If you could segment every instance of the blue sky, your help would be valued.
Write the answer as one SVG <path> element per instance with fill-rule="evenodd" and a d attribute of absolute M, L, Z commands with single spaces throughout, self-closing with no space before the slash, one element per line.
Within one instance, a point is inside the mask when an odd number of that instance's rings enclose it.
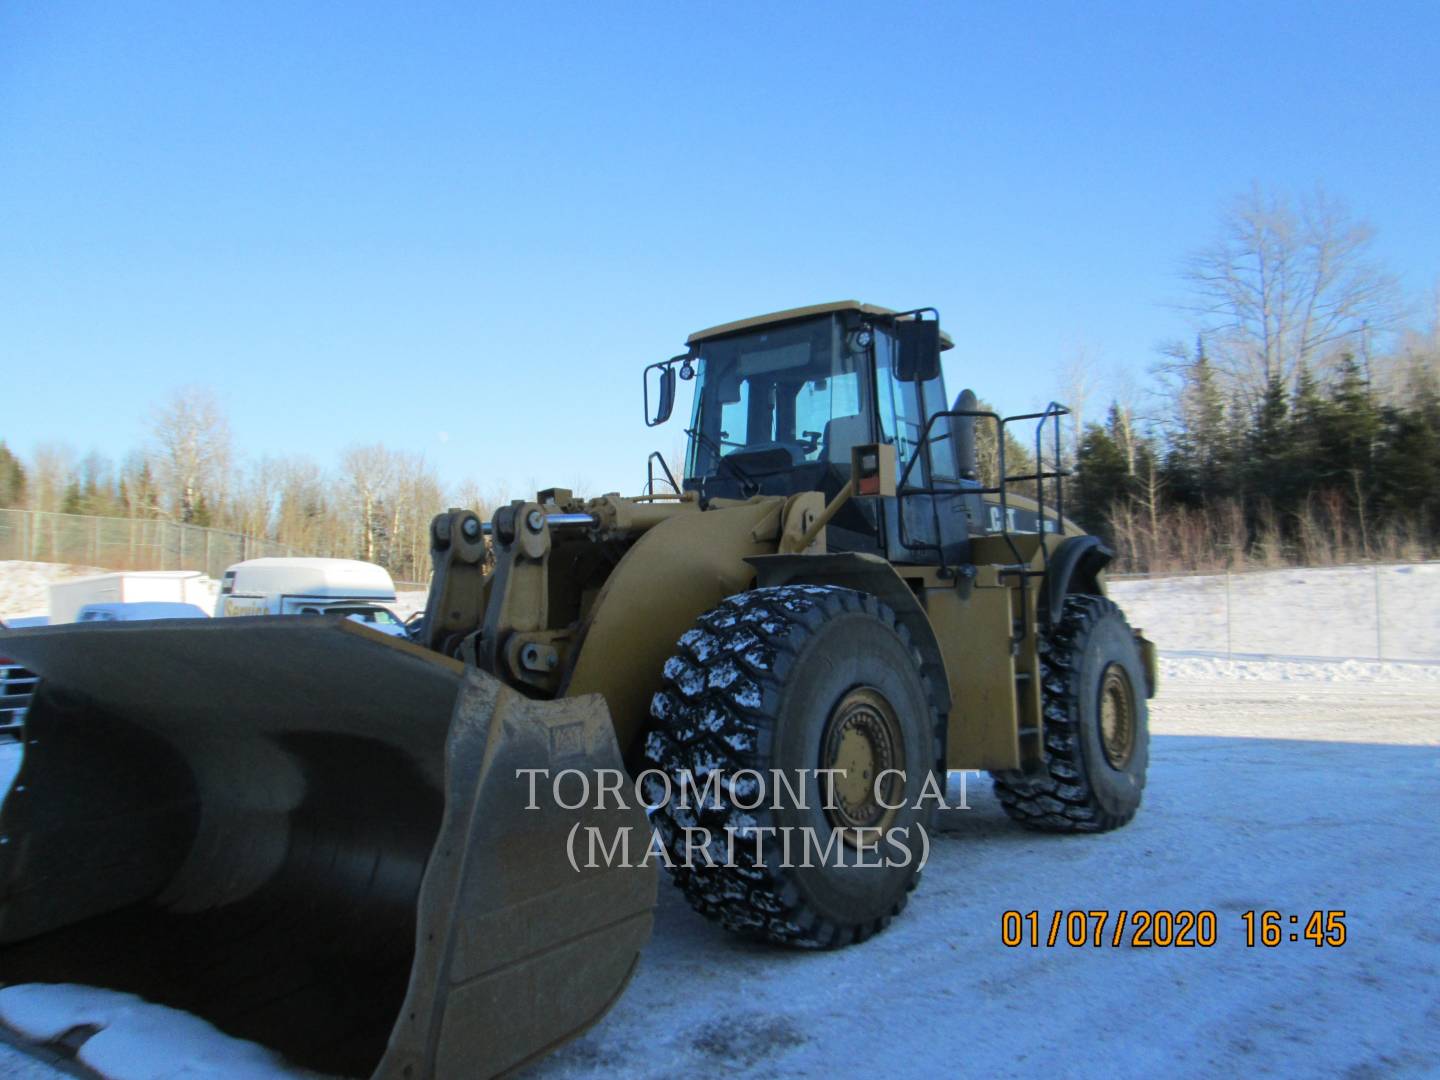
<path fill-rule="evenodd" d="M 1440 12 L 1436 3 L 1312 4 L 436 4 L 432 3 L 7 3 L 0 11 L 0 437 L 25 454 L 49 440 L 118 455 L 144 441 L 148 408 L 180 384 L 209 385 L 224 402 L 244 454 L 306 453 L 331 466 L 346 445 L 377 440 L 425 454 L 449 484 L 466 477 L 517 494 L 533 484 L 635 490 L 649 449 L 676 450 L 680 424 L 652 431 L 641 424 L 641 367 L 678 351 L 688 331 L 749 314 L 842 297 L 901 307 L 936 305 L 959 347 L 947 357 L 948 379 L 1014 411 L 1052 397 L 1057 369 L 1081 348 L 1105 377 L 1143 377 L 1159 341 L 1189 334 L 1173 309 L 1178 259 L 1212 235 L 1220 205 L 1253 183 L 1298 191 L 1322 185 L 1379 228 L 1377 251 L 1418 301 L 1440 280 Z"/>

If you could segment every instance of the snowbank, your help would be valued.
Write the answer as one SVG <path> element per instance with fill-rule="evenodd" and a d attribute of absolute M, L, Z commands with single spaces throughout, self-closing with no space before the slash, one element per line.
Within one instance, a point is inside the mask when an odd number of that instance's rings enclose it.
<path fill-rule="evenodd" d="M 1162 652 L 1160 658 L 1161 688 L 1171 681 L 1190 682 L 1196 681 L 1235 680 L 1257 682 L 1354 683 L 1387 683 L 1428 684 L 1440 690 L 1440 664 L 1381 662 L 1353 659 L 1338 661 L 1315 659 L 1275 658 L 1261 659 L 1169 654 Z"/>

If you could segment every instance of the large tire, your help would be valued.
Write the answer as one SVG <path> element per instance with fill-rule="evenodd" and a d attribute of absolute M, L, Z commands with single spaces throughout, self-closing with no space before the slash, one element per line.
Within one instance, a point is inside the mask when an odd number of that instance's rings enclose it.
<path fill-rule="evenodd" d="M 1101 832 L 1129 823 L 1140 805 L 1148 762 L 1148 711 L 1145 698 L 1146 676 L 1133 632 L 1115 603 L 1094 595 L 1073 595 L 1066 598 L 1060 622 L 1040 643 L 1041 679 L 1047 761 L 1038 776 L 1012 771 L 992 773 L 995 791 L 1008 816 L 1029 828 L 1052 832 Z M 1124 703 L 1129 709 L 1128 722 L 1116 720 Z"/>
<path fill-rule="evenodd" d="M 652 724 L 644 742 L 645 767 L 669 776 L 671 799 L 656 808 L 652 820 L 674 863 L 671 877 L 697 911 L 744 935 L 801 947 L 830 948 L 865 940 L 901 911 L 918 878 L 923 830 L 934 802 L 920 799 L 926 780 L 940 765 L 943 731 L 917 651 L 890 609 L 869 594 L 830 586 L 797 585 L 753 590 L 727 599 L 682 636 L 652 703 Z M 713 868 L 698 858 L 683 866 L 685 828 L 703 827 L 719 838 L 730 827 L 742 838 L 758 827 L 789 829 L 797 846 L 809 828 L 818 846 L 841 842 L 845 828 L 835 837 L 837 800 L 827 812 L 825 794 L 813 772 L 846 740 L 859 737 L 870 768 L 882 760 L 904 771 L 883 801 L 904 808 L 890 812 L 884 827 L 904 830 L 903 842 L 880 849 L 889 866 L 840 866 L 830 859 L 783 859 L 783 847 L 771 842 L 758 862 L 748 842 L 733 845 L 734 863 L 725 866 L 732 847 L 721 843 Z M 749 776 L 730 782 L 743 770 L 757 770 L 769 781 L 777 768 L 794 783 L 797 770 L 807 770 L 802 809 L 787 794 L 777 809 L 774 786 L 758 808 Z M 680 784 L 687 773 L 698 789 L 718 769 L 725 784 L 702 805 L 682 805 Z M 666 785 L 651 773 L 644 788 L 651 805 L 660 804 Z M 860 809 L 883 813 L 871 803 Z"/>

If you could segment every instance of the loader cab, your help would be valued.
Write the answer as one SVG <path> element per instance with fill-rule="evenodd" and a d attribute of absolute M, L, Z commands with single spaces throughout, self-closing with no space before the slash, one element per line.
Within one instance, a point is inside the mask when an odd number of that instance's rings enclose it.
<path fill-rule="evenodd" d="M 929 562 L 937 559 L 936 545 L 945 547 L 947 560 L 963 560 L 969 532 L 969 501 L 978 519 L 978 497 L 966 494 L 978 486 L 958 450 L 966 440 L 951 438 L 950 420 L 941 420 L 922 447 L 922 434 L 929 418 L 950 408 L 938 355 L 952 343 L 939 333 L 933 310 L 903 314 L 846 301 L 729 324 L 690 336 L 690 353 L 669 363 L 679 379 L 696 379 L 683 481 L 684 490 L 697 492 L 703 501 L 818 491 L 831 500 L 849 480 L 852 447 L 881 441 L 895 446 L 897 475 L 908 489 L 943 489 L 943 496 L 851 499 L 833 519 L 826 534 L 829 549 L 877 553 L 897 562 Z M 664 404 L 664 365 L 656 365 L 659 382 L 650 402 Z M 934 497 L 947 504 L 937 516 Z M 903 511 L 907 529 L 898 526 Z"/>

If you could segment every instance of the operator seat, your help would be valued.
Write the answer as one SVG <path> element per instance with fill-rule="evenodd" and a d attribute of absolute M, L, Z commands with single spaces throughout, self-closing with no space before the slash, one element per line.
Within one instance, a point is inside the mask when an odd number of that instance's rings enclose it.
<path fill-rule="evenodd" d="M 822 433 L 820 460 L 828 463 L 849 465 L 851 448 L 870 442 L 870 429 L 867 417 L 863 414 L 853 414 L 833 418 L 826 422 Z"/>
<path fill-rule="evenodd" d="M 975 481 L 978 477 L 978 466 L 976 448 L 976 416 L 956 417 L 949 418 L 950 432 L 956 475 L 965 481 Z M 960 391 L 951 410 L 973 412 L 979 410 L 979 402 L 973 390 L 967 389 Z"/>

